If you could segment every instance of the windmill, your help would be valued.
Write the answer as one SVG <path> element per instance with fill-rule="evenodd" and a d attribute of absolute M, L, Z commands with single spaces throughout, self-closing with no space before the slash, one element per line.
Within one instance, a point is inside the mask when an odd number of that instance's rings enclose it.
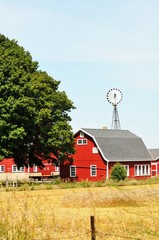
<path fill-rule="evenodd" d="M 112 124 L 111 129 L 121 129 L 119 118 L 117 107 L 117 106 L 121 101 L 123 97 L 122 93 L 121 92 L 121 91 L 116 88 L 112 88 L 114 89 L 110 89 L 107 94 L 107 98 L 108 102 L 112 104 L 113 108 Z"/>

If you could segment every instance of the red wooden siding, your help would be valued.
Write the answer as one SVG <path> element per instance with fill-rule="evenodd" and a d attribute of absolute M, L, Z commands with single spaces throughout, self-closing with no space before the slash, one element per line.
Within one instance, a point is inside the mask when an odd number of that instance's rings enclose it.
<path fill-rule="evenodd" d="M 98 150 L 98 153 L 92 153 L 93 147 L 97 147 L 92 139 L 88 135 L 87 138 L 87 144 L 85 145 L 78 145 L 77 143 L 78 139 L 83 139 L 78 136 L 75 144 L 76 153 L 74 156 L 76 168 L 76 172 L 78 181 L 80 181 L 86 179 L 94 181 L 105 179 L 106 167 L 106 163 L 103 159 Z M 90 166 L 93 166 L 91 165 L 95 165 L 97 170 L 97 176 L 91 176 L 90 171 Z"/>
<path fill-rule="evenodd" d="M 75 146 L 76 152 L 73 157 L 74 157 L 74 161 L 73 165 L 77 166 L 76 167 L 76 180 L 79 181 L 85 180 L 94 181 L 98 181 L 106 178 L 106 163 L 103 159 L 98 150 L 98 153 L 92 153 L 92 151 L 93 147 L 97 147 L 96 146 L 93 140 L 88 136 L 87 136 L 87 144 L 79 145 L 78 146 L 77 142 L 79 138 L 81 140 L 86 139 L 85 137 L 82 138 L 78 135 L 75 142 Z M 70 178 L 70 170 L 69 166 L 64 166 L 63 164 L 60 169 L 60 175 L 62 179 L 66 178 Z M 90 167 L 91 165 L 95 165 L 97 169 L 97 176 L 91 176 L 90 171 Z"/>

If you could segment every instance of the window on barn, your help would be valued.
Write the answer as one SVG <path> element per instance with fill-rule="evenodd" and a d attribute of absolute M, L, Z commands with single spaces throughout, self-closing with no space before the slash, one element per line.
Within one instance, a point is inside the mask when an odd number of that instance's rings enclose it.
<path fill-rule="evenodd" d="M 84 137 L 84 133 L 82 132 L 80 132 L 80 136 L 81 138 Z"/>
<path fill-rule="evenodd" d="M 59 172 L 59 166 L 55 166 L 55 171 L 58 172 Z"/>
<path fill-rule="evenodd" d="M 4 172 L 5 170 L 5 166 L 4 165 L 0 165 L 0 172 Z"/>
<path fill-rule="evenodd" d="M 76 177 L 76 166 L 72 166 L 74 165 L 70 166 L 70 177 Z"/>
<path fill-rule="evenodd" d="M 94 177 L 97 176 L 97 169 L 96 165 L 90 165 L 90 176 Z"/>
<path fill-rule="evenodd" d="M 33 168 L 33 172 L 38 172 L 37 164 L 36 166 L 34 163 Z"/>
<path fill-rule="evenodd" d="M 86 145 L 87 143 L 87 139 L 77 139 L 77 145 Z"/>
<path fill-rule="evenodd" d="M 20 167 L 19 170 L 16 165 L 12 165 L 12 172 L 24 172 L 24 167 Z"/>
<path fill-rule="evenodd" d="M 97 152 L 98 154 L 98 148 L 96 147 L 92 147 L 92 153 L 96 154 Z"/>
<path fill-rule="evenodd" d="M 148 164 L 144 165 L 135 165 L 135 176 L 145 176 L 150 175 L 150 165 Z"/>
<path fill-rule="evenodd" d="M 126 169 L 127 175 L 128 177 L 129 175 L 129 165 L 124 165 L 122 166 Z"/>
<path fill-rule="evenodd" d="M 150 165 L 146 165 L 145 169 L 145 173 L 146 175 L 150 175 Z"/>

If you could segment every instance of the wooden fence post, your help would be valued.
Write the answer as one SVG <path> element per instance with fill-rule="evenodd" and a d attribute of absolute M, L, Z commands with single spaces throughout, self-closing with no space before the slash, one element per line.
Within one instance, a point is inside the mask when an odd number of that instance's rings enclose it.
<path fill-rule="evenodd" d="M 91 240 L 96 240 L 95 226 L 95 223 L 94 216 L 90 216 L 91 230 Z"/>

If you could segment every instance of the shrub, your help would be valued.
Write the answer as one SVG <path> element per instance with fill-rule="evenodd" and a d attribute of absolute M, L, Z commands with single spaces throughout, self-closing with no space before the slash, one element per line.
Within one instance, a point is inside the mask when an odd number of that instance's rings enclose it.
<path fill-rule="evenodd" d="M 120 163 L 116 163 L 112 168 L 111 174 L 111 178 L 114 180 L 120 181 L 125 179 L 127 175 L 126 169 L 124 168 L 125 167 L 120 164 Z"/>

